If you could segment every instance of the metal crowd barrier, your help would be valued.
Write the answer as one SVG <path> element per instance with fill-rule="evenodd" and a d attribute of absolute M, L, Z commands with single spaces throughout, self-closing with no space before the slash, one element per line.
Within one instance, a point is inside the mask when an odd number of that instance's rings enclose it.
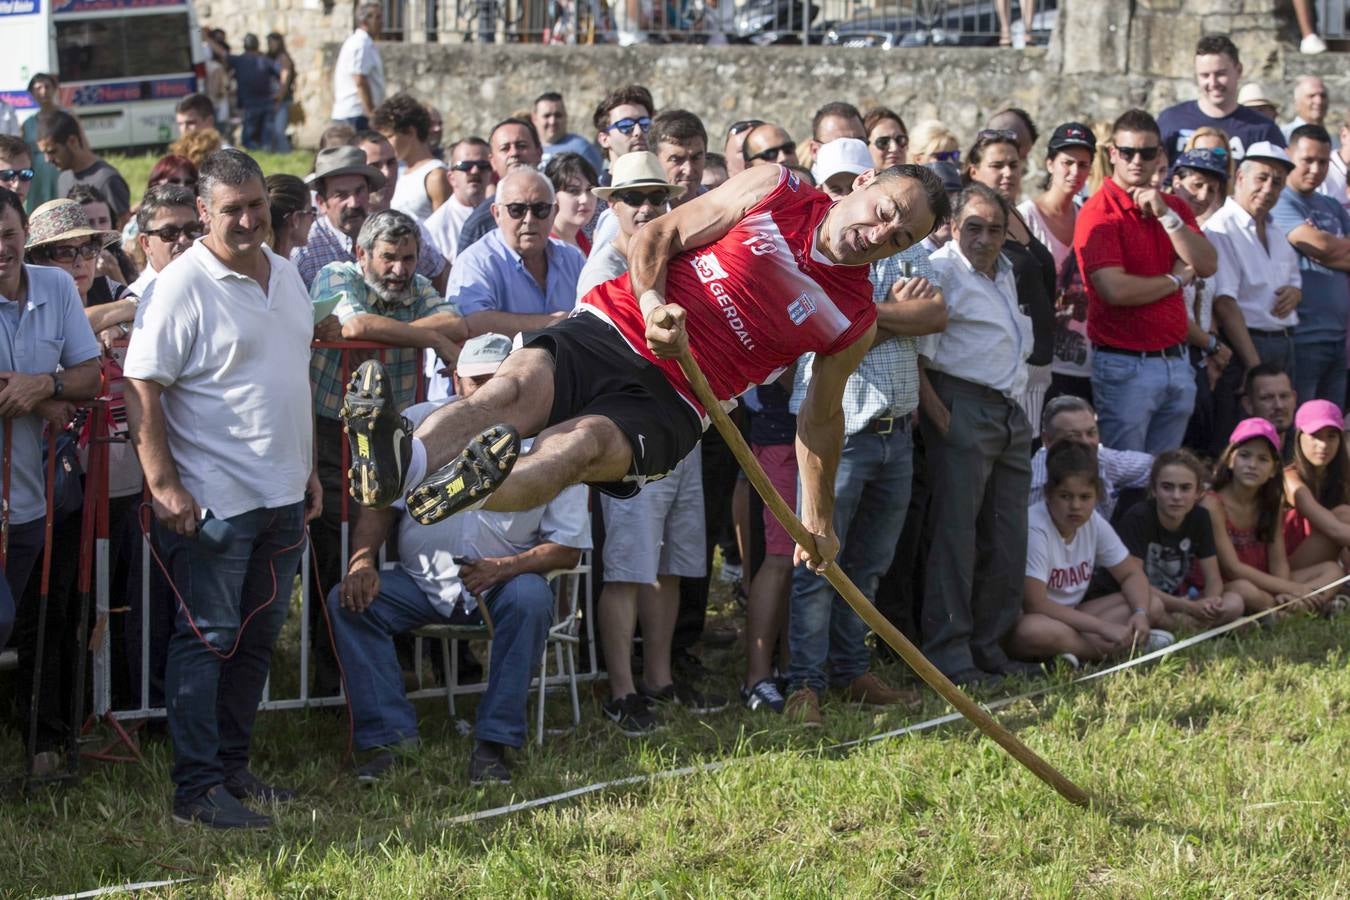
<path fill-rule="evenodd" d="M 123 723 L 138 723 L 166 717 L 165 707 L 151 705 L 152 659 L 151 624 L 156 598 L 151 589 L 151 541 L 141 532 L 140 656 L 137 674 L 139 706 L 116 709 L 112 695 L 114 662 L 132 663 L 113 651 L 109 625 L 112 614 L 129 609 L 129 604 L 114 610 L 112 606 L 108 449 L 112 442 L 126 440 L 109 435 L 108 397 L 75 404 L 91 411 L 76 592 L 85 605 L 81 607 L 78 684 L 85 684 L 87 654 L 92 654 L 92 708 L 83 725 L 86 731 L 99 722 L 109 727 L 117 737 L 113 744 L 84 755 L 110 761 L 139 760 L 139 751 Z M 270 677 L 259 710 L 287 710 L 346 704 L 344 696 L 312 697 L 309 688 L 310 657 L 315 637 L 310 630 L 310 581 L 314 566 L 308 546 L 300 563 L 300 648 L 297 662 L 299 687 L 296 696 L 273 697 Z M 577 682 L 593 681 L 599 674 L 594 626 L 594 581 L 585 557 L 582 564 L 558 578 L 558 594 L 581 598 L 580 624 L 589 646 L 588 660 L 578 661 Z M 4 448 L 0 458 L 0 571 L 7 557 L 11 476 L 11 421 L 3 421 Z M 338 341 L 314 343 L 314 347 L 341 350 L 341 371 L 344 385 L 353 367 L 353 353 L 378 354 L 383 360 L 389 352 L 406 349 L 372 342 Z M 49 429 L 47 504 L 49 512 L 41 573 L 44 597 L 51 568 L 56 432 Z M 350 518 L 347 447 L 344 439 L 342 447 L 341 522 L 341 570 L 346 572 Z M 410 699 L 446 698 L 446 687 L 427 686 L 408 692 Z M 561 670 L 545 679 L 544 688 L 566 687 L 572 682 Z M 417 350 L 417 400 L 426 396 L 421 351 Z M 454 695 L 482 693 L 485 682 L 455 685 Z M 84 690 L 77 693 L 74 722 L 83 720 Z M 93 627 L 88 627 L 87 601 L 92 591 L 94 606 Z M 131 756 L 118 755 L 114 751 L 120 742 L 131 752 Z M 177 603 L 171 596 L 158 598 L 159 602 Z M 536 677 L 531 691 L 541 688 Z M 288 601 L 295 612 L 293 592 Z M 329 641 L 326 631 L 317 639 Z"/>

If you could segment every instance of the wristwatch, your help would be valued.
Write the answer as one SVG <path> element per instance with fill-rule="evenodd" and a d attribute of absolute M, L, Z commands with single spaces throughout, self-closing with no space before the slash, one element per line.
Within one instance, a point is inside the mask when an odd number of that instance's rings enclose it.
<path fill-rule="evenodd" d="M 52 399 L 59 399 L 62 395 L 64 388 L 64 386 L 58 374 L 54 372 L 49 374 L 53 382 L 53 388 Z"/>
<path fill-rule="evenodd" d="M 1214 334 L 1210 334 L 1208 343 L 1205 349 L 1206 354 L 1214 354 L 1218 349 L 1220 345 L 1218 337 Z"/>

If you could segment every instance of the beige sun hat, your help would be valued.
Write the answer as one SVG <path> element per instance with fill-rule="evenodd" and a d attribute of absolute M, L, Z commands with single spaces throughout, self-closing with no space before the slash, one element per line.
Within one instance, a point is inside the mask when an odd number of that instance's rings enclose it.
<path fill-rule="evenodd" d="M 686 190 L 684 186 L 673 184 L 667 180 L 658 158 L 655 154 L 645 151 L 633 151 L 620 156 L 611 169 L 611 182 L 609 186 L 591 188 L 592 195 L 606 201 L 613 193 L 635 188 L 666 188 L 669 192 L 669 198 L 673 200 L 682 197 Z"/>
<path fill-rule="evenodd" d="M 97 237 L 105 248 L 120 239 L 120 232 L 93 229 L 82 205 L 71 199 L 53 199 L 39 206 L 29 217 L 29 234 L 25 248 L 30 249 L 42 245 L 76 238 Z"/>

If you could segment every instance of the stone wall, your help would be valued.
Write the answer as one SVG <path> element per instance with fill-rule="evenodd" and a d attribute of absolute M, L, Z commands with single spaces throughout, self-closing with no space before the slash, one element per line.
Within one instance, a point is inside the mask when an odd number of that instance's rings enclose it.
<path fill-rule="evenodd" d="M 496 119 L 527 108 L 537 94 L 553 88 L 566 94 L 574 130 L 586 133 L 593 105 L 613 86 L 636 81 L 649 86 L 659 106 L 689 108 L 702 116 L 711 133 L 750 115 L 783 123 L 798 139 L 807 136 L 812 111 L 828 99 L 848 99 L 863 107 L 884 103 L 912 121 L 939 116 L 955 131 L 968 137 L 991 112 L 1008 105 L 1023 106 L 1045 125 L 1069 119 L 1109 119 L 1132 105 L 1155 110 L 1194 95 L 1191 67 L 1194 42 L 1204 33 L 1229 32 L 1241 50 L 1248 79 L 1259 79 L 1278 95 L 1290 96 L 1295 76 L 1313 72 L 1327 77 L 1334 102 L 1350 103 L 1350 69 L 1340 53 L 1304 58 L 1296 52 L 1288 5 L 1277 0 L 1064 0 L 1052 46 L 1018 51 L 990 48 L 933 48 L 878 50 L 831 47 L 708 47 L 677 45 L 567 47 L 520 44 L 382 43 L 389 91 L 406 90 L 442 111 L 447 137 L 486 133 Z M 299 93 L 309 118 L 301 142 L 314 142 L 331 106 L 331 73 L 338 47 L 352 20 L 351 2 L 325 12 L 321 0 L 208 0 L 200 6 L 203 21 L 223 26 L 232 35 L 275 28 L 286 33 L 302 74 Z"/>

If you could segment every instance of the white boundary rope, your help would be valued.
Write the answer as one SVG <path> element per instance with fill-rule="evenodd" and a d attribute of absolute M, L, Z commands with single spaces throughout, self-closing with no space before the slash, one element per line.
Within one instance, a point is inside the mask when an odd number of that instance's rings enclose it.
<path fill-rule="evenodd" d="M 80 900 L 118 893 L 130 893 L 164 887 L 196 881 L 196 877 L 132 883 L 89 890 L 76 893 L 50 896 L 42 900 Z"/>

